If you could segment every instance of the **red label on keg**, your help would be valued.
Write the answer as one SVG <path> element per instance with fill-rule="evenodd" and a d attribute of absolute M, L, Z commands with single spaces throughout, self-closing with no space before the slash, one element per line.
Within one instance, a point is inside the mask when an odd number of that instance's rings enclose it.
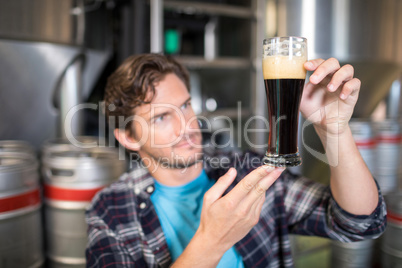
<path fill-rule="evenodd" d="M 73 201 L 90 202 L 95 195 L 99 190 L 103 189 L 103 187 L 96 188 L 92 189 L 76 189 L 62 188 L 49 185 L 44 185 L 44 194 L 46 198 L 55 200 L 64 201 Z"/>
<path fill-rule="evenodd" d="M 20 194 L 9 197 L 4 198 L 0 198 L 0 213 L 9 212 L 27 207 L 37 205 L 40 203 L 40 193 L 39 189 L 34 189 L 34 190 Z"/>
<path fill-rule="evenodd" d="M 395 144 L 402 143 L 402 135 L 395 135 L 391 136 L 381 135 L 383 136 L 378 136 L 377 139 L 379 143 L 390 143 Z"/>
<path fill-rule="evenodd" d="M 391 222 L 398 224 L 402 224 L 402 215 L 395 214 L 391 212 L 388 211 L 387 214 L 387 219 L 390 223 Z"/>
<path fill-rule="evenodd" d="M 376 140 L 372 139 L 368 139 L 366 140 L 356 140 L 355 142 L 357 146 L 358 147 L 362 148 L 362 147 L 366 148 L 370 148 L 375 147 L 376 143 Z"/>

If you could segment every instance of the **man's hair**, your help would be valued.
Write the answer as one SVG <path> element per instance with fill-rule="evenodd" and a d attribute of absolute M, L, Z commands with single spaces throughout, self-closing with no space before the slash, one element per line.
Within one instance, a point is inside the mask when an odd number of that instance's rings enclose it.
<path fill-rule="evenodd" d="M 171 57 L 160 54 L 142 54 L 131 56 L 125 60 L 113 74 L 108 78 L 105 90 L 105 111 L 107 118 L 111 117 L 115 117 L 115 122 L 119 123 L 119 116 L 123 116 L 125 121 L 129 117 L 134 115 L 134 109 L 139 106 L 151 102 L 155 94 L 155 87 L 157 83 L 164 79 L 167 74 L 175 74 L 184 83 L 188 90 L 190 90 L 189 77 L 187 70 L 180 64 Z M 131 120 L 126 126 L 126 130 L 131 130 Z"/>

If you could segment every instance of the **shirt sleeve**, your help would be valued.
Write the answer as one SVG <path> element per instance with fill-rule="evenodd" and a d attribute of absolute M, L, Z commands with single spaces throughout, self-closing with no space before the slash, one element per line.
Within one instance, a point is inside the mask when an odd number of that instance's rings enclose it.
<path fill-rule="evenodd" d="M 379 199 L 377 206 L 370 215 L 354 215 L 342 209 L 337 203 L 331 194 L 330 187 L 312 181 L 306 178 L 297 176 L 288 172 L 285 176 L 285 185 L 286 189 L 285 198 L 285 206 L 290 232 L 296 234 L 321 236 L 345 242 L 357 241 L 365 239 L 374 239 L 380 236 L 384 232 L 386 225 L 386 208 L 384 200 L 377 183 Z"/>
<path fill-rule="evenodd" d="M 93 205 L 86 211 L 86 219 L 88 226 L 88 242 L 86 252 L 87 267 L 139 267 L 135 265 L 132 256 L 128 253 L 127 249 L 121 241 L 115 231 L 111 230 L 109 226 L 106 222 L 111 219 L 105 200 L 107 198 L 102 198 L 102 195 L 98 195 L 92 203 Z"/>

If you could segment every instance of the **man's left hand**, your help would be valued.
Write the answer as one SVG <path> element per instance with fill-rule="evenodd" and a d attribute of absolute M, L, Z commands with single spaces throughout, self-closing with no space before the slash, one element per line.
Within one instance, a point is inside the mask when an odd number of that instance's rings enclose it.
<path fill-rule="evenodd" d="M 361 84 L 360 80 L 354 77 L 354 68 L 348 64 L 341 67 L 338 60 L 331 58 L 327 60 L 319 59 L 308 61 L 304 65 L 307 71 L 314 71 L 304 89 L 300 109 L 304 117 L 313 122 L 318 134 L 329 135 L 338 135 L 343 133 L 348 126 L 348 123 L 352 115 L 354 107 L 357 101 Z"/>

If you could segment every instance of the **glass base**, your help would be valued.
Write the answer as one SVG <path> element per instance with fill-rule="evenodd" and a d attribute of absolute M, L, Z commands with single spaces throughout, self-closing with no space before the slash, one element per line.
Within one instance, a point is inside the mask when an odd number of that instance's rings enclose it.
<path fill-rule="evenodd" d="M 301 165 L 301 158 L 298 151 L 294 154 L 289 154 L 279 155 L 271 154 L 267 152 L 264 157 L 263 160 L 263 164 L 266 165 L 278 167 L 292 167 Z"/>

